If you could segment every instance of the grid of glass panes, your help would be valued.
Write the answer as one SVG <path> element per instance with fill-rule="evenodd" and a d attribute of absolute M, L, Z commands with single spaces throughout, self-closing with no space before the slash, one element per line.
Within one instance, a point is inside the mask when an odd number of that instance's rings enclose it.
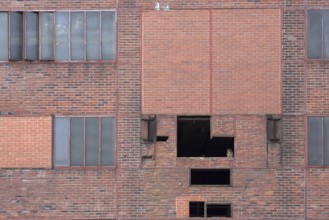
<path fill-rule="evenodd" d="M 310 116 L 309 118 L 308 116 L 308 165 L 311 166 L 329 166 L 329 117 L 314 116 Z"/>
<path fill-rule="evenodd" d="M 313 9 L 312 10 L 308 10 L 307 17 L 307 30 L 308 34 L 307 39 L 307 55 L 309 59 L 329 59 L 329 10 L 325 10 Z"/>
<path fill-rule="evenodd" d="M 54 161 L 54 166 L 114 166 L 115 156 L 115 120 L 111 117 L 55 117 L 55 138 Z"/>
<path fill-rule="evenodd" d="M 114 60 L 116 55 L 116 16 L 115 11 L 73 11 L 71 12 L 0 12 L 0 24 L 3 28 L 0 34 L 0 44 L 2 48 L 9 48 L 0 51 L 0 61 L 15 60 L 46 60 L 69 61 L 77 61 Z"/>

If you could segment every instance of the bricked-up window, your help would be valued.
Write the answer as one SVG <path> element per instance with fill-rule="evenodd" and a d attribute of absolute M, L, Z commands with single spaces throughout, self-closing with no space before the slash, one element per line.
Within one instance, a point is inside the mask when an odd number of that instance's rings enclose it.
<path fill-rule="evenodd" d="M 311 116 L 313 117 L 308 117 L 308 165 L 311 166 L 329 166 L 329 117 L 315 117 Z"/>
<path fill-rule="evenodd" d="M 308 33 L 308 58 L 313 59 L 329 59 L 329 10 L 309 10 L 307 14 L 308 16 L 308 21 L 307 25 Z"/>
<path fill-rule="evenodd" d="M 0 45 L 2 49 L 0 52 L 0 61 L 41 60 L 78 61 L 114 60 L 116 55 L 116 15 L 115 11 L 73 11 L 71 12 L 0 12 L 0 24 L 2 28 L 0 35 Z"/>
<path fill-rule="evenodd" d="M 115 156 L 115 120 L 111 117 L 55 117 L 55 147 L 54 152 L 55 150 L 54 166 L 114 166 Z"/>
<path fill-rule="evenodd" d="M 210 137 L 210 116 L 178 116 L 177 121 L 177 156 L 180 157 L 234 157 L 234 137 Z"/>

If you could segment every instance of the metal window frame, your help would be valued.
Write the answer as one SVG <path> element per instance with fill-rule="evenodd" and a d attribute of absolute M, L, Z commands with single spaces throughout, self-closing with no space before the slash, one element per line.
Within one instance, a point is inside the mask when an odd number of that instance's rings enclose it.
<path fill-rule="evenodd" d="M 76 116 L 54 116 L 53 123 L 53 160 L 52 158 L 53 164 L 53 168 L 60 169 L 74 169 L 105 168 L 114 168 L 116 165 L 116 159 L 117 161 L 116 154 L 116 140 L 115 140 L 114 144 L 113 149 L 114 147 L 114 154 L 113 152 L 114 161 L 113 165 L 105 166 L 107 165 L 102 165 L 102 143 L 101 139 L 102 131 L 101 125 L 102 127 L 102 119 L 105 118 L 111 118 L 116 121 L 114 116 L 110 115 L 88 115 L 84 116 L 78 115 L 74 115 Z M 84 152 L 83 165 L 79 166 L 77 166 L 71 165 L 71 133 L 70 135 L 71 127 L 71 118 L 83 118 L 84 126 L 84 141 L 83 145 Z M 98 149 L 99 165 L 95 166 L 90 166 L 86 165 L 86 118 L 98 118 L 98 125 L 99 133 L 98 138 L 99 140 Z M 55 155 L 56 149 L 56 138 L 55 140 L 56 132 L 56 118 L 69 118 L 68 133 L 68 165 L 66 166 L 55 165 L 56 157 L 55 159 L 56 153 Z M 116 139 L 116 135 L 115 133 L 115 139 Z"/>
<path fill-rule="evenodd" d="M 306 133 L 305 138 L 306 142 L 305 140 L 305 166 L 308 168 L 329 168 L 329 165 L 325 165 L 324 162 L 324 118 L 328 118 L 329 120 L 329 115 L 306 115 L 305 118 L 305 129 Z M 308 160 L 309 144 L 308 140 L 309 124 L 309 118 L 311 118 L 312 117 L 321 117 L 322 124 L 322 135 L 321 133 L 322 139 L 322 144 L 321 148 L 322 150 L 321 161 L 321 165 L 309 165 Z"/>
<path fill-rule="evenodd" d="M 21 11 L 17 10 L 7 11 L 0 11 L 7 14 L 8 22 L 7 26 L 8 32 L 8 48 L 7 46 L 8 54 L 6 60 L 1 60 L 0 63 L 5 62 L 44 62 L 67 63 L 116 63 L 118 55 L 117 56 L 118 50 L 117 51 L 118 44 L 118 32 L 117 15 L 118 17 L 117 9 L 106 9 L 102 10 L 35 10 Z M 71 12 L 84 12 L 84 45 L 85 43 L 84 59 L 80 60 L 71 60 L 71 29 L 70 25 L 71 21 Z M 56 60 L 56 12 L 67 12 L 69 15 L 69 60 Z M 99 45 L 100 49 L 99 60 L 87 60 L 87 47 L 86 43 L 87 39 L 87 28 L 86 30 L 87 15 L 86 17 L 87 12 L 99 12 L 100 26 L 100 41 Z M 38 40 L 38 59 L 34 60 L 26 60 L 26 50 L 25 46 L 26 36 L 25 37 L 26 24 L 25 13 L 38 13 L 38 34 L 37 32 Z M 114 43 L 115 55 L 113 59 L 103 59 L 102 52 L 102 12 L 114 12 L 115 14 L 113 22 L 115 27 L 114 39 Z M 22 13 L 22 60 L 14 60 L 10 59 L 10 13 L 17 12 Z M 52 19 L 53 23 L 53 44 L 52 42 L 53 52 L 52 50 L 53 59 L 45 60 L 42 59 L 41 44 L 41 13 L 53 13 Z"/>

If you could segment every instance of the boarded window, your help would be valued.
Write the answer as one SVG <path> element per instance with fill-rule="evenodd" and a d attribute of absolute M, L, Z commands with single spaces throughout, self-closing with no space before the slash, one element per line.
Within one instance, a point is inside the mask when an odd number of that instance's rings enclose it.
<path fill-rule="evenodd" d="M 2 48 L 0 51 L 0 60 L 3 61 L 8 60 L 8 14 L 3 12 L 0 12 L 0 25 L 2 28 L 2 30 L 0 32 L 0 44 Z"/>
<path fill-rule="evenodd" d="M 328 166 L 329 164 L 329 117 L 308 117 L 308 165 L 313 166 Z"/>
<path fill-rule="evenodd" d="M 38 33 L 39 19 L 39 15 L 40 14 L 31 12 L 32 13 L 25 13 L 25 59 L 30 60 L 38 60 L 39 58 L 39 44 L 38 46 L 39 38 Z"/>
<path fill-rule="evenodd" d="M 11 12 L 10 15 L 10 60 L 16 60 L 14 61 L 22 60 L 23 58 L 23 13 L 21 12 Z"/>
<path fill-rule="evenodd" d="M 55 156 L 54 160 L 55 166 L 114 166 L 115 159 L 114 155 L 115 151 L 115 123 L 114 118 L 108 117 L 56 117 L 55 122 Z"/>

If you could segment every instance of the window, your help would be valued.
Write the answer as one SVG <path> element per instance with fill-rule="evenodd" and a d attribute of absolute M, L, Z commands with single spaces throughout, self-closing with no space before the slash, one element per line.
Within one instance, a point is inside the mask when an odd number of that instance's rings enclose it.
<path fill-rule="evenodd" d="M 0 61 L 4 61 L 11 60 L 15 61 L 26 60 L 46 60 L 69 61 L 77 61 L 114 60 L 116 52 L 115 46 L 116 42 L 116 18 L 115 11 L 85 11 L 81 12 L 77 11 L 75 12 L 0 12 L 0 24 L 3 28 L 0 34 L 0 46 L 7 49 L 1 50 L 0 55 Z"/>
<path fill-rule="evenodd" d="M 54 166 L 114 166 L 115 156 L 114 158 L 115 146 L 115 122 L 114 118 L 108 117 L 55 117 L 55 150 Z"/>
<path fill-rule="evenodd" d="M 177 156 L 180 157 L 234 157 L 234 137 L 214 137 L 210 138 L 210 116 L 179 116 L 177 119 Z"/>
<path fill-rule="evenodd" d="M 204 217 L 205 202 L 201 202 L 203 201 L 199 202 L 190 202 L 189 205 L 189 217 Z"/>
<path fill-rule="evenodd" d="M 230 169 L 191 169 L 190 176 L 190 185 L 230 185 L 231 180 L 230 175 Z"/>
<path fill-rule="evenodd" d="M 329 57 L 329 10 L 309 10 L 307 14 L 308 20 L 308 54 L 308 58 L 313 59 L 328 59 Z"/>
<path fill-rule="evenodd" d="M 205 202 L 195 201 L 191 201 L 189 204 L 189 217 L 232 217 L 231 210 L 231 204 L 205 204 Z"/>
<path fill-rule="evenodd" d="M 328 166 L 329 164 L 329 117 L 308 117 L 308 165 L 313 166 Z"/>

